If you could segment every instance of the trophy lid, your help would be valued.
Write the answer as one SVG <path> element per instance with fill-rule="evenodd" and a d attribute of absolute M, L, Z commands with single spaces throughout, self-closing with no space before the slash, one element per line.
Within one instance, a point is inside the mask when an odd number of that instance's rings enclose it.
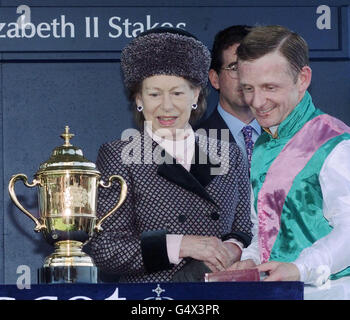
<path fill-rule="evenodd" d="M 59 136 L 64 139 L 64 144 L 55 148 L 52 153 L 50 158 L 45 162 L 40 165 L 39 170 L 36 174 L 41 174 L 45 172 L 50 172 L 58 170 L 76 169 L 83 170 L 88 170 L 89 172 L 98 173 L 95 163 L 91 162 L 84 157 L 81 149 L 71 144 L 70 139 L 75 135 L 69 132 L 69 127 L 65 125 L 65 132 Z"/>

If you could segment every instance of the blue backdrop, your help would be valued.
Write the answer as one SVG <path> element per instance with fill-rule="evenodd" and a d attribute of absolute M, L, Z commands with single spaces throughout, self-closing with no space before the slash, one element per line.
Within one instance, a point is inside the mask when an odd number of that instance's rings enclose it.
<path fill-rule="evenodd" d="M 40 0 L 20 1 L 1 0 L 0 5 L 0 88 L 1 132 L 0 147 L 2 151 L 0 177 L 1 181 L 0 249 L 0 283 L 15 284 L 18 277 L 17 267 L 25 264 L 31 268 L 32 284 L 37 282 L 36 269 L 42 265 L 44 259 L 53 249 L 43 241 L 41 235 L 33 232 L 34 224 L 12 204 L 7 191 L 8 181 L 13 174 L 24 173 L 32 179 L 40 164 L 48 159 L 53 149 L 63 143 L 59 137 L 67 124 L 76 135 L 72 143 L 82 148 L 86 157 L 95 162 L 99 146 L 104 142 L 119 138 L 122 131 L 133 126 L 121 79 L 119 59 L 121 49 L 136 35 L 142 31 L 157 26 L 176 26 L 190 31 L 211 48 L 214 35 L 220 30 L 232 24 L 282 24 L 302 34 L 310 45 L 311 66 L 313 70 L 313 78 L 310 90 L 316 106 L 350 124 L 350 1 L 231 1 L 209 0 L 157 1 L 126 0 L 114 1 L 103 0 L 97 1 L 46 1 L 45 5 Z M 22 187 L 19 183 L 16 187 L 17 195 L 27 209 L 37 213 L 37 194 L 35 190 Z M 213 90 L 210 95 L 208 113 L 216 106 L 217 95 Z M 26 29 L 20 29 L 20 18 L 30 16 L 31 25 Z"/>

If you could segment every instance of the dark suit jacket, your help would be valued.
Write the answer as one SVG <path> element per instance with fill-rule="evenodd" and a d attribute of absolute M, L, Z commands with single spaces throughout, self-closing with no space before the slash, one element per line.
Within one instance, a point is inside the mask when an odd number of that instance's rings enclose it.
<path fill-rule="evenodd" d="M 127 199 L 118 211 L 105 220 L 102 232 L 94 235 L 90 243 L 93 257 L 97 265 L 105 271 L 122 275 L 122 281 L 133 282 L 147 282 L 170 281 L 174 273 L 184 266 L 186 259 L 176 266 L 169 263 L 166 245 L 166 234 L 203 235 L 220 237 L 224 239 L 235 238 L 248 245 L 251 237 L 250 204 L 250 187 L 245 163 L 236 145 L 209 140 L 196 135 L 195 161 L 189 173 L 147 135 L 140 134 L 129 141 L 118 140 L 101 146 L 98 157 L 97 165 L 102 174 L 102 179 L 107 180 L 110 175 L 119 174 L 126 180 L 128 187 Z M 119 193 L 119 185 L 115 184 L 113 188 L 99 190 L 98 211 L 100 215 L 107 212 L 116 203 Z M 210 159 L 211 163 L 201 164 Z M 164 159 L 171 163 L 161 163 Z"/>
<path fill-rule="evenodd" d="M 220 130 L 228 130 L 229 142 L 235 142 L 235 140 L 225 121 L 219 113 L 217 108 L 216 106 L 213 112 L 212 112 L 208 118 L 202 121 L 195 125 L 195 131 L 199 129 L 204 129 L 209 137 L 209 133 L 210 135 L 209 129 L 216 129 L 218 134 L 216 139 L 222 140 L 222 131 Z"/>

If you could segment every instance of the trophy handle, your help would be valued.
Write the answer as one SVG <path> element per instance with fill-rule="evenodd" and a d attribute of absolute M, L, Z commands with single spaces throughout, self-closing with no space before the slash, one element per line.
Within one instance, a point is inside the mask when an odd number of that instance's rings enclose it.
<path fill-rule="evenodd" d="M 34 179 L 32 183 L 28 183 L 28 179 L 26 175 L 24 174 L 19 174 L 12 176 L 12 177 L 9 182 L 8 188 L 9 194 L 12 200 L 19 209 L 35 222 L 36 225 L 34 231 L 39 232 L 46 228 L 45 224 L 40 223 L 40 221 L 36 218 L 27 210 L 22 206 L 18 200 L 14 190 L 14 186 L 15 184 L 18 180 L 22 180 L 25 185 L 26 186 L 31 188 L 40 185 L 40 181 Z"/>
<path fill-rule="evenodd" d="M 112 181 L 116 179 L 119 180 L 120 186 L 121 186 L 121 190 L 119 200 L 115 206 L 109 212 L 104 215 L 101 219 L 97 220 L 97 222 L 94 229 L 98 232 L 102 231 L 103 229 L 101 226 L 102 222 L 112 214 L 122 205 L 126 198 L 127 194 L 127 185 L 125 181 L 121 176 L 117 175 L 113 175 L 109 177 L 108 182 L 106 185 L 103 181 L 98 182 L 100 183 L 98 184 L 104 188 L 108 188 L 112 186 Z"/>

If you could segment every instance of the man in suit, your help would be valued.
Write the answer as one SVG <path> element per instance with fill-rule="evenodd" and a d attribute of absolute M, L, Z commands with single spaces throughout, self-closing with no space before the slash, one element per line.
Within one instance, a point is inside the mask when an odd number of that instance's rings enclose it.
<path fill-rule="evenodd" d="M 209 129 L 217 129 L 217 139 L 224 139 L 227 137 L 221 134 L 221 129 L 229 129 L 229 141 L 237 143 L 243 153 L 248 159 L 251 155 L 251 151 L 253 144 L 261 133 L 261 128 L 248 106 L 244 101 L 242 91 L 239 84 L 237 72 L 237 59 L 236 50 L 245 36 L 250 32 L 251 27 L 240 25 L 235 25 L 220 31 L 215 37 L 212 49 L 212 57 L 209 75 L 209 79 L 212 85 L 219 93 L 219 101 L 217 106 L 209 117 L 209 118 L 199 123 L 198 128 L 206 129 L 207 135 L 211 135 Z"/>

